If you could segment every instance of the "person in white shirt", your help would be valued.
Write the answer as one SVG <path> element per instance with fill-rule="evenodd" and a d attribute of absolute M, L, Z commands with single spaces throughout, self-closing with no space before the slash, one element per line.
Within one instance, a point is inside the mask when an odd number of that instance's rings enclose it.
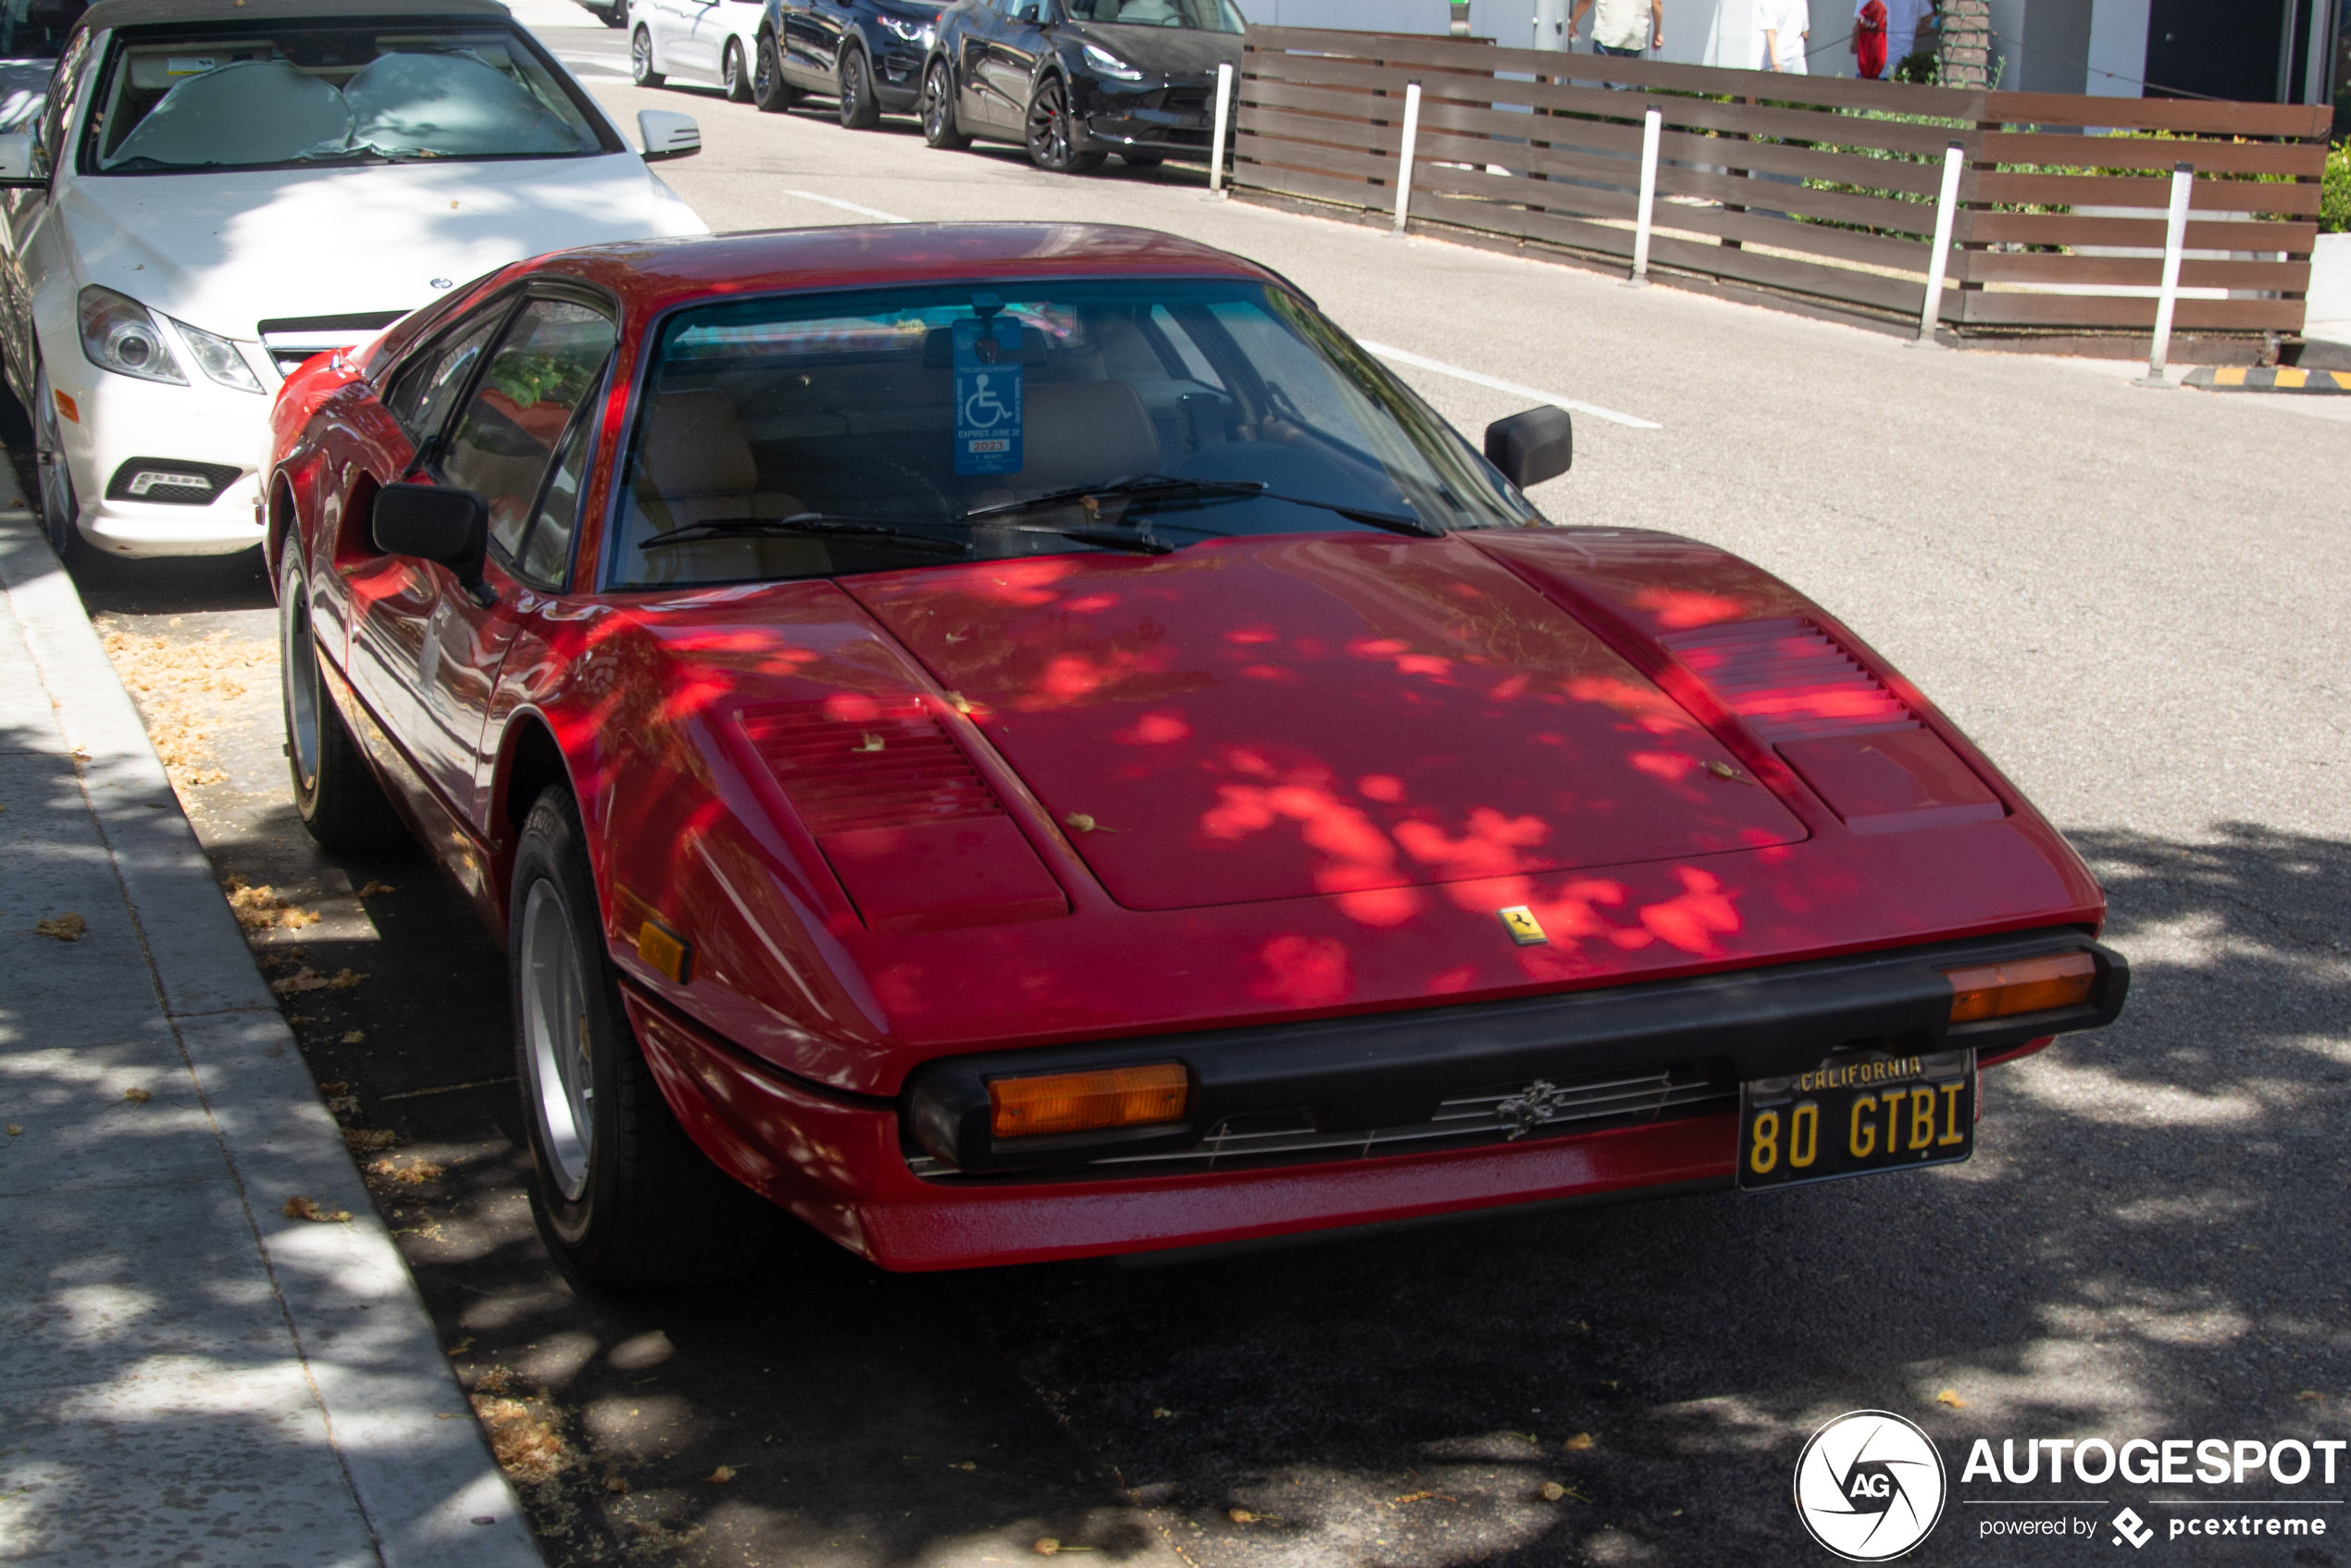
<path fill-rule="evenodd" d="M 1922 24 L 1929 21 L 1934 14 L 1932 0 L 1887 0 L 1888 19 L 1886 75 L 1891 78 L 1895 69 L 1905 57 L 1922 49 L 1933 52 L 1936 43 L 1933 27 L 1925 27 L 1925 37 L 1921 37 Z"/>
<path fill-rule="evenodd" d="M 1606 56 L 1638 57 L 1646 48 L 1662 49 L 1662 0 L 1597 0 L 1598 13 L 1593 27 L 1594 53 Z M 1579 0 L 1568 24 L 1569 42 L 1571 48 L 1586 15 L 1594 9 L 1596 0 Z"/>
<path fill-rule="evenodd" d="M 1756 0 L 1753 14 L 1757 34 L 1759 68 L 1788 73 L 1806 74 L 1806 40 L 1809 35 L 1810 17 L 1808 0 Z"/>

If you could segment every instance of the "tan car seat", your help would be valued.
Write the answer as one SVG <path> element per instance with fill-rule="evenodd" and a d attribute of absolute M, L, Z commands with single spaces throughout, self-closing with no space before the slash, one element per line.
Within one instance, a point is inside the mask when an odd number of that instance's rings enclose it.
<path fill-rule="evenodd" d="M 782 492 L 760 492 L 757 459 L 740 426 L 733 403 L 723 392 L 707 389 L 656 394 L 650 415 L 633 496 L 650 537 L 706 522 L 782 518 L 804 508 L 797 498 Z M 640 579 L 658 582 L 720 581 L 821 572 L 828 557 L 822 540 L 777 537 L 704 540 L 646 552 Z"/>

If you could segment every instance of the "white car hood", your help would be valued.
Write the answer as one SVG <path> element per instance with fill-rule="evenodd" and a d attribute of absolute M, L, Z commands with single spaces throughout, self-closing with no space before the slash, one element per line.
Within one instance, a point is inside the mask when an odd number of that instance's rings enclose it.
<path fill-rule="evenodd" d="M 60 213 L 85 281 L 111 287 L 163 313 L 218 334 L 252 341 L 262 320 L 413 309 L 495 268 L 552 251 L 604 242 L 708 232 L 701 219 L 631 153 L 589 158 L 402 164 L 352 168 L 79 178 L 62 193 Z"/>

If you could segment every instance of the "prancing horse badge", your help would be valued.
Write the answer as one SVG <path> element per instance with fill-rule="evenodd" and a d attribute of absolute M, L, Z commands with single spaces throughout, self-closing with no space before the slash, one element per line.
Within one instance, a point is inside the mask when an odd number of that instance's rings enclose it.
<path fill-rule="evenodd" d="M 1512 906 L 1497 910 L 1498 916 L 1515 943 L 1521 946 L 1548 944 L 1548 936 L 1530 908 L 1526 906 Z"/>

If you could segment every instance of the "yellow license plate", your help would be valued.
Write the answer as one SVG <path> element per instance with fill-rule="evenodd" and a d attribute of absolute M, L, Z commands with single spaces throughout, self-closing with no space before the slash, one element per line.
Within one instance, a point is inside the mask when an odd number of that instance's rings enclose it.
<path fill-rule="evenodd" d="M 1877 1051 L 1835 1054 L 1811 1072 L 1743 1084 L 1737 1184 L 1743 1189 L 1765 1188 L 1965 1161 L 1972 1152 L 1976 1104 L 1976 1065 L 1972 1049 L 1910 1056 Z"/>

